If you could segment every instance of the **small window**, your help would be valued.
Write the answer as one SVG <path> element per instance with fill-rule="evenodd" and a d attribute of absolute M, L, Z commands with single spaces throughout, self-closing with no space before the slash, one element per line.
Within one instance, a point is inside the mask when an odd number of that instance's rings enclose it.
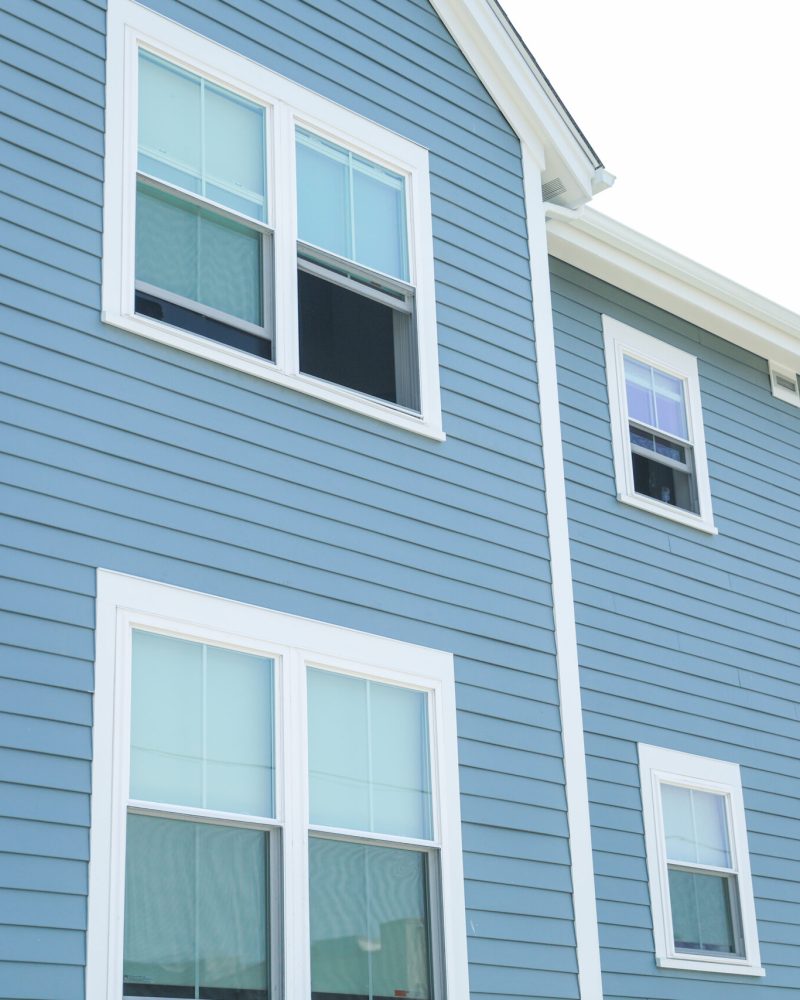
<path fill-rule="evenodd" d="M 608 317 L 603 316 L 614 456 L 619 500 L 714 533 L 696 358 Z"/>
<path fill-rule="evenodd" d="M 428 150 L 419 145 L 130 0 L 109 0 L 102 310 L 104 322 L 429 437 L 442 440 Z"/>
<path fill-rule="evenodd" d="M 640 744 L 639 753 L 647 855 L 657 961 L 660 966 L 763 976 L 760 962 L 739 766 Z"/>

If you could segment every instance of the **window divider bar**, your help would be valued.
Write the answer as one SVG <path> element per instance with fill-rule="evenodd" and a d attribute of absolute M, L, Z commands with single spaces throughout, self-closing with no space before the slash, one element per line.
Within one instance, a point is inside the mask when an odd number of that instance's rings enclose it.
<path fill-rule="evenodd" d="M 179 186 L 171 184 L 144 171 L 137 170 L 136 179 L 150 187 L 190 203 L 199 208 L 205 209 L 214 214 L 260 232 L 273 233 L 274 227 L 264 222 L 225 206 L 202 195 Z"/>
<path fill-rule="evenodd" d="M 131 799 L 128 802 L 127 811 L 134 814 L 157 817 L 202 821 L 214 824 L 269 831 L 281 829 L 283 824 L 277 819 L 185 806 Z"/>
<path fill-rule="evenodd" d="M 136 280 L 135 286 L 136 290 L 179 306 L 197 314 L 259 337 L 270 342 L 274 339 L 268 324 L 262 327 L 225 312 L 203 304 L 195 300 L 182 296 L 148 283 Z"/>
<path fill-rule="evenodd" d="M 668 868 L 690 872 L 704 873 L 722 875 L 738 875 L 738 870 L 735 868 L 726 868 L 689 862 L 679 861 L 674 861 L 667 858 L 666 861 Z"/>
<path fill-rule="evenodd" d="M 416 850 L 422 849 L 432 853 L 441 849 L 440 842 L 410 837 L 376 833 L 314 824 L 310 824 L 308 830 L 310 835 L 374 846 L 380 846 L 395 847 Z"/>

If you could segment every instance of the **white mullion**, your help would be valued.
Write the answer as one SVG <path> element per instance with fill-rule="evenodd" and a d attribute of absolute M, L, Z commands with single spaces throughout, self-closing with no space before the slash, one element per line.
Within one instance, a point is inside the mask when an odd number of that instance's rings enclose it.
<path fill-rule="evenodd" d="M 299 370 L 297 271 L 297 197 L 294 122 L 292 111 L 288 105 L 277 103 L 274 111 L 272 165 L 273 188 L 282 195 L 274 198 L 274 270 L 275 292 L 275 361 L 278 368 L 289 374 L 297 374 Z"/>
<path fill-rule="evenodd" d="M 309 903 L 307 737 L 305 660 L 295 649 L 287 655 L 284 664 L 284 836 L 283 840 L 284 972 L 285 1000 L 306 1000 L 310 995 L 310 939 Z"/>

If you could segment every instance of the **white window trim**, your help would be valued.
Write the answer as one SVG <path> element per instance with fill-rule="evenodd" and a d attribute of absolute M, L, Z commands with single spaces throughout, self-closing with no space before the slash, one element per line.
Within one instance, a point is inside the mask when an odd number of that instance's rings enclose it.
<path fill-rule="evenodd" d="M 434 278 L 432 224 L 428 150 L 413 142 L 130 0 L 110 0 L 108 10 L 102 305 L 102 321 L 159 342 L 437 440 L 444 440 L 441 413 Z M 267 108 L 269 136 L 268 177 L 269 224 L 275 229 L 275 363 L 266 361 L 200 336 L 136 314 L 134 310 L 134 238 L 137 149 L 137 50 L 140 45 Z M 409 220 L 410 277 L 415 289 L 421 411 L 418 415 L 299 372 L 297 324 L 295 124 L 302 125 L 405 177 Z"/>
<path fill-rule="evenodd" d="M 740 771 L 739 764 L 706 758 L 639 743 L 638 748 L 647 863 L 657 966 L 664 968 L 760 977 L 766 975 L 761 963 Z M 662 782 L 725 795 L 728 803 L 731 845 L 737 876 L 745 957 L 741 959 L 710 955 L 686 955 L 675 950 L 672 929 L 665 836 L 659 787 Z"/>
<path fill-rule="evenodd" d="M 451 654 L 100 569 L 97 574 L 96 643 L 86 987 L 87 1000 L 121 999 L 124 902 L 125 818 L 128 801 L 131 636 L 133 628 L 146 628 L 276 658 L 276 818 L 273 827 L 282 831 L 283 867 L 282 957 L 280 962 L 285 1000 L 307 1000 L 311 990 L 308 887 L 308 793 L 305 698 L 306 664 L 319 665 L 422 689 L 430 694 L 432 771 L 434 796 L 434 840 L 424 846 L 438 848 L 441 897 L 440 937 L 447 997 L 454 999 L 469 996 L 453 659 Z"/>
<path fill-rule="evenodd" d="M 623 503 L 711 534 L 719 533 L 714 525 L 700 392 L 697 358 L 606 315 L 602 315 L 617 498 Z M 693 449 L 694 469 L 699 509 L 697 514 L 637 493 L 634 488 L 632 456 L 629 441 L 627 401 L 624 367 L 624 356 L 630 356 L 679 378 L 684 383 L 688 426 Z"/>

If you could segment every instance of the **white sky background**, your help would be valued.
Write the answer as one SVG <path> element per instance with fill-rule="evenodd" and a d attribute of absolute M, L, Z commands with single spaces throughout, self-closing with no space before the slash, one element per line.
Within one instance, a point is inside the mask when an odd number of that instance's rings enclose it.
<path fill-rule="evenodd" d="M 800 314 L 800 0 L 508 0 L 500 1 L 567 107 L 608 169 L 618 177 L 613 188 L 594 198 L 591 206 Z"/>

